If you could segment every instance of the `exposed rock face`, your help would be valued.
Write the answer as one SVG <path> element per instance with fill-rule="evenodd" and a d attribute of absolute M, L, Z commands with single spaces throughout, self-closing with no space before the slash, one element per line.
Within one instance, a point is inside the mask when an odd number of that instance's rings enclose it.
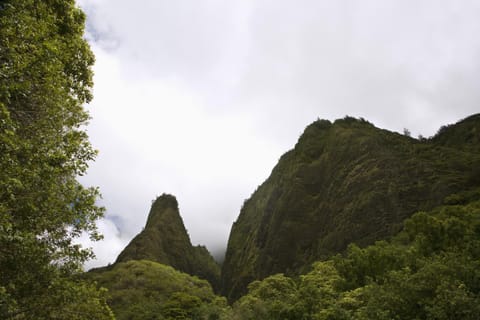
<path fill-rule="evenodd" d="M 351 242 L 364 246 L 397 233 L 401 229 L 403 221 L 417 211 L 430 209 L 442 203 L 443 199 L 452 193 L 469 189 L 480 182 L 480 153 L 478 149 L 480 126 L 480 116 L 476 115 L 444 129 L 434 138 L 419 140 L 377 128 L 366 121 L 348 117 L 334 122 L 319 120 L 308 126 L 293 150 L 283 155 L 267 180 L 246 200 L 238 218 L 232 227 L 225 260 L 222 269 L 222 291 L 232 302 L 245 292 L 249 282 L 276 273 L 297 273 L 314 261 L 343 251 Z"/>
<path fill-rule="evenodd" d="M 218 265 L 211 256 L 206 248 L 202 246 L 192 246 L 190 239 L 180 215 L 176 198 L 171 195 L 163 194 L 153 202 L 144 230 L 137 235 L 120 254 L 117 259 L 116 263 L 132 260 L 148 260 L 171 266 L 180 271 L 208 280 L 214 288 L 218 288 L 220 269 Z"/>

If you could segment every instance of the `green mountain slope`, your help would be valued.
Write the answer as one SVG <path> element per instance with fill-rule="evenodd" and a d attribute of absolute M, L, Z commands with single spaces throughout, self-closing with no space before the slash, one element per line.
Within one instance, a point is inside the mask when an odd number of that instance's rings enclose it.
<path fill-rule="evenodd" d="M 84 275 L 88 280 L 96 282 L 98 286 L 108 289 L 107 302 L 113 311 L 117 320 L 172 319 L 218 319 L 220 315 L 228 310 L 226 300 L 214 294 L 212 288 L 208 282 L 178 271 L 169 266 L 146 260 L 129 260 L 131 261 L 118 263 L 108 268 L 94 270 Z"/>
<path fill-rule="evenodd" d="M 124 262 L 132 260 L 148 260 L 157 262 L 171 266 L 178 270 L 208 280 L 216 289 L 219 282 L 220 269 L 206 248 L 202 246 L 192 246 L 191 242 L 179 212 L 177 201 L 175 197 L 171 195 L 163 194 L 153 202 L 144 230 L 137 235 L 120 254 L 117 259 L 116 263 Z"/>
<path fill-rule="evenodd" d="M 478 127 L 479 119 L 478 115 L 450 127 L 433 139 L 420 141 L 409 137 L 377 128 L 365 121 L 348 117 L 333 122 L 319 120 L 308 126 L 293 150 L 283 155 L 269 177 L 244 204 L 237 220 L 232 227 L 225 260 L 222 270 L 222 291 L 232 301 L 244 293 L 249 282 L 280 272 L 291 274 L 298 273 L 313 261 L 341 252 L 352 242 L 364 247 L 401 231 L 403 221 L 417 211 L 430 209 L 440 204 L 447 195 L 474 187 L 480 179 L 480 155 L 477 151 L 475 139 L 466 141 L 467 131 Z"/>
<path fill-rule="evenodd" d="M 480 149 L 480 114 L 475 114 L 460 121 L 454 125 L 442 126 L 436 136 L 432 138 L 432 142 L 439 145 L 447 146 L 455 148 L 467 148 Z"/>
<path fill-rule="evenodd" d="M 477 320 L 480 311 L 480 189 L 451 196 L 459 203 L 440 206 L 430 211 L 416 213 L 405 221 L 403 231 L 389 241 L 379 241 L 365 249 L 351 244 L 343 255 L 337 255 L 325 261 L 315 262 L 311 271 L 297 278 L 291 278 L 281 274 L 272 275 L 261 281 L 254 281 L 248 287 L 250 292 L 241 298 L 234 304 L 231 319 L 326 319 L 335 320 L 356 319 L 360 320 L 383 319 L 404 319 L 447 320 L 452 319 Z"/>

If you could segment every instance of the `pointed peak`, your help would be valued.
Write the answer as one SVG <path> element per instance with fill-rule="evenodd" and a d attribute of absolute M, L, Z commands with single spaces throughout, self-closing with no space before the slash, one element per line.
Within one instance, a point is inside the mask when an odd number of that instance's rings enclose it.
<path fill-rule="evenodd" d="M 119 255 L 116 262 L 125 262 L 131 260 L 149 260 L 172 266 L 176 269 L 199 277 L 210 281 L 216 289 L 219 281 L 219 268 L 208 251 L 205 247 L 193 247 L 179 211 L 177 199 L 172 195 L 164 193 L 151 202 L 152 203 L 145 227 L 127 246 Z"/>
<path fill-rule="evenodd" d="M 150 226 L 161 224 L 165 223 L 165 219 L 171 220 L 172 218 L 184 228 L 182 219 L 179 212 L 178 204 L 177 200 L 175 196 L 168 194 L 164 193 L 152 201 L 152 205 L 147 219 L 146 228 Z M 170 223 L 173 221 L 169 221 Z"/>
<path fill-rule="evenodd" d="M 176 198 L 174 195 L 163 193 L 162 195 L 157 197 L 156 199 L 152 201 L 152 209 L 165 209 L 170 208 L 178 210 L 178 203 Z"/>

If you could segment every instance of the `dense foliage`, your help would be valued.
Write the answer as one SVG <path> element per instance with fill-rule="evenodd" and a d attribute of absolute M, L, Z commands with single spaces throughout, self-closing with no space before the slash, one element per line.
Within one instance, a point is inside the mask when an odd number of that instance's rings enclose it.
<path fill-rule="evenodd" d="M 418 139 L 376 128 L 365 120 L 348 117 L 336 121 L 318 120 L 307 127 L 293 150 L 283 155 L 269 177 L 245 203 L 231 231 L 225 260 L 222 269 L 222 282 L 223 292 L 232 302 L 242 295 L 250 282 L 277 273 L 298 274 L 314 261 L 325 258 L 345 250 L 350 243 L 365 246 L 398 233 L 401 229 L 403 221 L 418 210 L 429 210 L 441 204 L 442 200 L 450 194 L 473 188 L 480 183 L 480 153 L 478 149 L 478 133 L 480 129 L 480 115 L 476 115 L 443 129 L 432 139 Z"/>
<path fill-rule="evenodd" d="M 114 314 L 120 319 L 434 319 L 478 319 L 480 307 L 480 115 L 474 115 L 454 125 L 443 127 L 434 138 L 420 140 L 376 128 L 364 120 L 347 117 L 333 122 L 319 120 L 307 127 L 294 149 L 284 155 L 266 182 L 246 201 L 232 230 L 222 274 L 223 289 L 231 301 L 238 299 L 230 308 L 224 298 L 216 296 L 209 282 L 175 269 L 209 280 L 216 289 L 220 270 L 205 248 L 192 246 L 173 196 L 163 195 L 154 201 L 145 229 L 127 247 L 114 265 L 82 274 L 82 264 L 93 255 L 73 242 L 84 231 L 94 240 L 101 239 L 94 223 L 104 212 L 95 205 L 98 189 L 82 187 L 75 178 L 84 174 L 95 154 L 82 127 L 89 118 L 82 105 L 91 100 L 93 55 L 83 37 L 85 17 L 72 0 L 0 0 L 0 319 L 114 319 Z"/>
<path fill-rule="evenodd" d="M 98 190 L 85 188 L 77 182 L 76 177 L 85 173 L 87 162 L 93 159 L 95 155 L 81 126 L 89 119 L 82 105 L 91 99 L 92 73 L 91 68 L 94 58 L 83 36 L 85 16 L 74 4 L 74 0 L 1 0 L 0 5 L 0 260 L 0 319 L 85 319 L 87 313 L 90 319 L 109 319 L 111 315 L 100 292 L 95 287 L 76 280 L 71 276 L 81 272 L 82 263 L 92 256 L 91 252 L 73 244 L 72 240 L 83 232 L 88 232 L 93 239 L 99 239 L 94 222 L 103 215 L 103 210 L 95 205 Z"/>
<path fill-rule="evenodd" d="M 457 195 L 449 200 L 458 204 L 441 206 L 429 212 L 419 212 L 406 220 L 404 230 L 390 241 L 382 241 L 363 249 L 355 245 L 350 245 L 345 255 L 338 255 L 328 260 L 314 263 L 310 272 L 297 278 L 290 278 L 280 274 L 270 276 L 263 280 L 252 282 L 249 286 L 249 292 L 234 304 L 232 319 L 377 319 L 477 319 L 480 312 L 480 190 L 475 193 Z M 476 199 L 466 204 L 460 204 L 468 201 L 472 197 Z"/>
<path fill-rule="evenodd" d="M 220 268 L 206 248 L 202 246 L 192 246 L 190 239 L 179 212 L 178 203 L 176 199 L 173 195 L 164 194 L 153 201 L 149 215 L 145 227 L 128 245 L 118 256 L 117 262 L 125 262 L 131 260 L 148 260 L 171 266 L 180 271 L 208 280 L 216 290 L 219 282 L 220 272 Z"/>
<path fill-rule="evenodd" d="M 454 125 L 442 126 L 436 135 L 432 139 L 433 142 L 439 145 L 448 146 L 455 148 L 463 148 L 480 150 L 480 127 L 479 129 L 480 114 L 476 114 L 469 117 L 461 121 Z"/>
<path fill-rule="evenodd" d="M 171 267 L 149 261 L 130 261 L 90 272 L 86 276 L 100 285 L 109 289 L 108 302 L 118 319 L 184 319 L 275 320 L 296 319 L 365 320 L 416 319 L 421 320 L 477 319 L 480 312 L 480 189 L 446 197 L 445 204 L 432 210 L 418 212 L 404 222 L 403 230 L 389 241 L 383 240 L 364 248 L 351 244 L 345 253 L 312 264 L 308 273 L 293 277 L 277 274 L 249 283 L 247 294 L 243 296 L 230 307 L 222 297 L 215 296 L 208 282 L 177 271 Z"/>
<path fill-rule="evenodd" d="M 95 270 L 85 275 L 89 278 L 96 281 L 99 285 L 109 289 L 108 296 L 108 302 L 118 320 L 128 319 L 132 320 L 155 319 L 221 319 L 230 311 L 225 298 L 218 297 L 213 292 L 212 288 L 208 282 L 178 271 L 171 267 L 151 261 L 143 260 L 131 260 L 127 262 L 118 263 L 108 268 Z"/>

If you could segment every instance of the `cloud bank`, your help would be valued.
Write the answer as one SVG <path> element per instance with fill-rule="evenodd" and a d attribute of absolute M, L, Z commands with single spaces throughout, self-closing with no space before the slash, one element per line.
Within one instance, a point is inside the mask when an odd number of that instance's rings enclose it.
<path fill-rule="evenodd" d="M 80 0 L 79 4 L 88 16 L 87 37 L 96 55 L 94 100 L 88 107 L 93 117 L 88 129 L 92 142 L 101 153 L 82 183 L 100 186 L 108 215 L 100 226 L 105 235 L 105 241 L 94 245 L 99 260 L 91 262 L 90 267 L 112 262 L 123 247 L 144 225 L 151 201 L 165 191 L 177 196 L 184 221 L 194 243 L 206 244 L 211 251 L 220 252 L 224 249 L 231 224 L 235 219 L 243 202 L 268 175 L 281 154 L 292 147 L 305 126 L 317 118 L 335 119 L 348 115 L 363 117 L 380 127 L 401 132 L 406 127 L 415 135 L 432 136 L 439 127 L 480 111 L 478 103 L 480 99 L 480 3 L 476 1 L 395 1 L 391 0 L 291 1 L 168 1 Z"/>

